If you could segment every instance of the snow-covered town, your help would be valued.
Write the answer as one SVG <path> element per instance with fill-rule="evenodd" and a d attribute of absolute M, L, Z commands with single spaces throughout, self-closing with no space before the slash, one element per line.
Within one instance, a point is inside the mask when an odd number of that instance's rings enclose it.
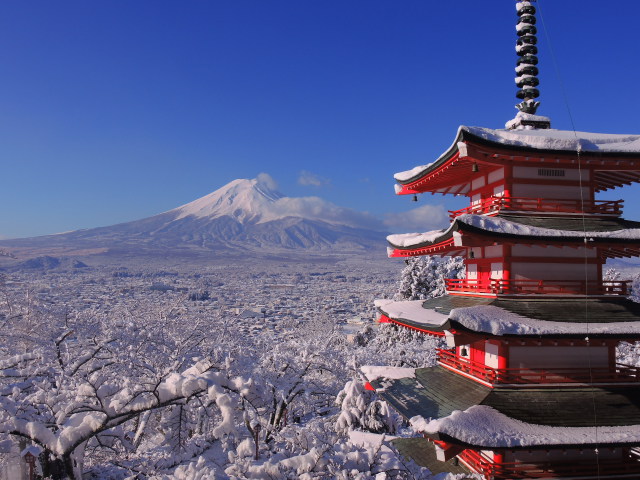
<path fill-rule="evenodd" d="M 374 299 L 393 293 L 401 267 L 398 262 L 389 262 L 383 259 L 372 263 L 346 258 L 340 262 L 304 263 L 262 260 L 258 268 L 249 261 L 223 265 L 191 266 L 183 271 L 177 268 L 157 270 L 147 265 L 125 267 L 117 266 L 93 268 L 84 264 L 67 269 L 42 267 L 47 257 L 38 259 L 38 267 L 2 274 L 1 281 L 5 318 L 18 316 L 23 317 L 26 312 L 17 313 L 16 308 L 30 308 L 55 312 L 73 312 L 82 314 L 109 315 L 118 312 L 154 307 L 190 321 L 196 318 L 225 318 L 232 323 L 234 331 L 247 335 L 263 335 L 267 329 L 277 336 L 284 332 L 278 326 L 298 324 L 309 318 L 326 318 L 331 324 L 342 325 L 348 330 L 348 325 L 373 325 L 376 318 Z"/>
<path fill-rule="evenodd" d="M 433 360 L 433 349 L 425 349 L 426 359 L 411 352 L 428 340 L 409 332 L 401 333 L 397 343 L 379 332 L 380 328 L 374 321 L 373 299 L 399 290 L 398 276 L 403 266 L 386 262 L 356 262 L 345 259 L 350 275 L 338 274 L 346 269 L 338 263 L 273 263 L 269 268 L 235 264 L 182 272 L 125 269 L 121 267 L 98 269 L 76 264 L 73 268 L 24 270 L 3 274 L 1 317 L 6 338 L 2 367 L 3 379 L 14 386 L 3 401 L 4 412 L 13 414 L 12 428 L 32 436 L 39 463 L 39 475 L 62 476 L 63 467 L 53 460 L 72 453 L 73 464 L 82 466 L 84 478 L 131 478 L 136 475 L 165 479 L 171 470 L 176 478 L 192 478 L 188 472 L 197 471 L 200 478 L 263 478 L 265 472 L 291 479 L 322 466 L 323 475 L 341 476 L 345 472 L 422 472 L 420 466 L 410 466 L 382 443 L 383 434 L 396 434 L 402 423 L 396 416 L 377 414 L 373 393 L 365 391 L 359 366 L 373 363 L 416 367 Z M 19 478 L 28 466 L 19 455 L 30 445 L 5 439 L 1 458 L 5 478 Z M 349 442 L 348 431 L 368 420 L 375 435 L 356 437 L 360 448 Z M 256 446 L 250 429 L 263 424 L 266 437 L 261 437 Z M 20 378 L 38 380 L 19 394 Z M 79 456 L 76 444 L 89 441 Z M 405 283 L 418 286 L 408 275 Z M 104 431 L 104 421 L 114 426 Z M 128 418 L 143 415 L 131 424 Z M 60 426 L 50 431 L 51 421 Z M 350 377 L 353 385 L 344 387 Z"/>

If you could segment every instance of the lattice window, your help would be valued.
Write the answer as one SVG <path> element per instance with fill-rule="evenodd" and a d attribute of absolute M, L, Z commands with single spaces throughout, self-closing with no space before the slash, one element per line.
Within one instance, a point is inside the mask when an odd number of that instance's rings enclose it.
<path fill-rule="evenodd" d="M 561 169 L 553 169 L 539 168 L 538 171 L 538 176 L 557 177 L 564 177 L 565 175 L 565 170 Z"/>

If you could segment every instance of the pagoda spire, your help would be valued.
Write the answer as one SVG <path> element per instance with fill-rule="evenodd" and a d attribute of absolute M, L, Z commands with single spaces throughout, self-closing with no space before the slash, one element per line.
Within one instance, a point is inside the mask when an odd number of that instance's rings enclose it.
<path fill-rule="evenodd" d="M 516 46 L 516 52 L 519 57 L 516 68 L 516 84 L 520 89 L 515 96 L 523 101 L 516 106 L 522 113 L 535 114 L 540 102 L 535 100 L 539 95 L 539 90 L 536 88 L 539 83 L 537 76 L 539 72 L 537 66 L 538 60 L 537 56 L 538 51 L 536 46 L 537 40 L 536 34 L 537 30 L 535 26 L 536 20 L 535 14 L 536 10 L 531 1 L 519 1 L 516 5 L 519 21 L 516 27 L 518 38 Z"/>
<path fill-rule="evenodd" d="M 536 17 L 536 9 L 533 3 L 537 0 L 524 0 L 516 2 L 516 8 L 519 19 L 516 28 L 518 37 L 516 45 L 516 50 L 518 57 L 515 82 L 519 89 L 515 96 L 523 101 L 515 106 L 519 111 L 516 118 L 507 123 L 506 127 L 512 129 L 533 128 L 550 128 L 550 120 L 546 117 L 536 117 L 536 111 L 540 103 L 537 99 L 540 93 L 537 87 L 539 83 L 538 74 L 537 40 Z"/>

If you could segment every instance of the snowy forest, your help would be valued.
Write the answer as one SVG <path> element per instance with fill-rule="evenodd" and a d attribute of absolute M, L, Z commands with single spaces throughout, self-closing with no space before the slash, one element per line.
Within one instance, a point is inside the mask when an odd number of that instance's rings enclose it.
<path fill-rule="evenodd" d="M 10 478 L 17 460 L 24 472 L 24 454 L 34 455 L 37 478 L 102 479 L 334 479 L 406 479 L 457 478 L 431 475 L 429 471 L 400 456 L 387 439 L 415 435 L 396 413 L 372 392 L 365 389 L 360 367 L 370 365 L 418 368 L 433 365 L 439 340 L 406 330 L 370 322 L 348 337 L 331 313 L 311 315 L 302 319 L 282 318 L 277 329 L 250 336 L 238 328 L 238 318 L 220 309 L 195 309 L 191 306 L 211 301 L 210 294 L 200 295 L 182 291 L 168 297 L 158 293 L 110 308 L 99 305 L 82 309 L 41 301 L 30 289 L 10 288 L 9 273 L 0 282 L 0 326 L 4 340 L 0 348 L 0 471 Z M 382 287 L 387 298 L 424 299 L 445 293 L 443 279 L 458 277 L 464 272 L 460 258 L 421 257 L 408 260 L 400 279 Z M 618 353 L 628 363 L 639 364 L 635 346 L 623 345 Z M 620 274 L 611 269 L 606 275 L 613 280 Z"/>

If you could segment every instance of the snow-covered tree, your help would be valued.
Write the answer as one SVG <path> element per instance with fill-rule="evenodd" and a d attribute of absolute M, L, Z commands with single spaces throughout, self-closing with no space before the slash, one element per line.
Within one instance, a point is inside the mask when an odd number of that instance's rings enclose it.
<path fill-rule="evenodd" d="M 391 411 L 387 402 L 380 400 L 374 392 L 364 389 L 363 379 L 355 379 L 348 382 L 337 396 L 336 403 L 342 409 L 335 423 L 336 431 L 346 434 L 350 431 L 359 429 L 374 433 L 384 433 L 395 434 L 398 427 L 398 417 Z"/>
<path fill-rule="evenodd" d="M 92 452 L 92 457 L 99 458 L 107 451 L 125 457 L 136 450 L 149 419 L 148 412 L 159 412 L 157 420 L 168 448 L 173 452 L 179 452 L 198 435 L 209 441 L 227 434 L 235 424 L 225 420 L 230 396 L 225 392 L 244 393 L 250 389 L 242 379 L 230 377 L 212 357 L 205 359 L 191 356 L 197 342 L 193 331 L 164 337 L 160 329 L 150 325 L 128 324 L 125 320 L 115 332 L 110 324 L 98 328 L 76 321 L 76 328 L 63 330 L 61 335 L 27 353 L 6 356 L 0 360 L 0 435 L 8 435 L 38 445 L 53 458 L 60 460 L 68 478 L 81 479 L 86 451 Z M 209 422 L 197 418 L 204 413 Z"/>
<path fill-rule="evenodd" d="M 462 257 L 419 256 L 406 259 L 407 265 L 402 271 L 399 289 L 397 295 L 400 299 L 413 300 L 421 300 L 441 296 L 445 294 L 445 279 L 450 278 L 464 278 L 465 269 Z"/>
<path fill-rule="evenodd" d="M 355 337 L 355 341 L 360 347 L 357 351 L 358 360 L 361 364 L 374 365 L 382 365 L 417 368 L 433 366 L 436 362 L 436 349 L 444 347 L 444 341 L 440 338 L 431 336 L 415 331 L 389 324 L 382 324 L 375 327 L 367 327 Z"/>
<path fill-rule="evenodd" d="M 41 459 L 44 474 L 59 465 L 72 478 L 163 478 L 207 480 L 229 478 L 317 478 L 372 479 L 381 473 L 390 478 L 430 478 L 425 471 L 402 460 L 386 441 L 363 447 L 354 445 L 345 429 L 335 428 L 343 409 L 334 402 L 345 381 L 356 373 L 352 359 L 368 364 L 425 365 L 430 363 L 431 340 L 386 326 L 363 333 L 358 344 L 348 343 L 333 319 L 321 315 L 301 320 L 285 320 L 279 325 L 286 337 L 264 330 L 261 335 L 247 336 L 238 331 L 235 319 L 212 309 L 205 310 L 188 298 L 188 290 L 181 296 L 174 290 L 166 293 L 153 293 L 105 310 L 102 305 L 76 310 L 47 304 L 27 290 L 24 294 L 3 291 L 0 297 L 0 332 L 5 340 L 0 345 L 0 449 L 37 445 L 43 452 Z M 366 397 L 358 416 L 357 428 L 374 432 L 395 432 L 394 418 L 385 403 L 364 391 Z M 253 459 L 257 445 L 259 458 Z"/>

